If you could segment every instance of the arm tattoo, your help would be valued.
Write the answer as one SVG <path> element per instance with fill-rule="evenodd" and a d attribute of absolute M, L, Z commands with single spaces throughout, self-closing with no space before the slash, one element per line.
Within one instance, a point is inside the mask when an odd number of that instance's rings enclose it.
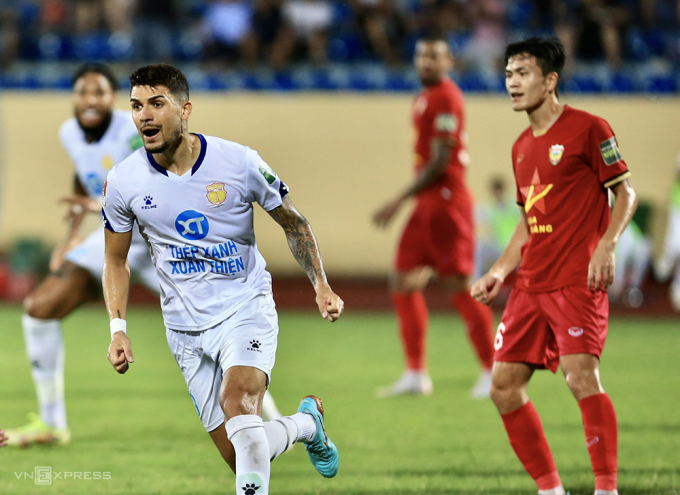
<path fill-rule="evenodd" d="M 283 200 L 282 205 L 268 212 L 273 219 L 282 227 L 285 233 L 289 247 L 294 257 L 307 274 L 312 284 L 316 287 L 319 282 L 326 283 L 326 277 L 319 251 L 318 245 L 310 224 L 304 216 L 297 210 L 287 195 Z"/>
<path fill-rule="evenodd" d="M 118 318 L 121 318 L 121 315 L 120 310 L 117 310 L 117 314 Z"/>

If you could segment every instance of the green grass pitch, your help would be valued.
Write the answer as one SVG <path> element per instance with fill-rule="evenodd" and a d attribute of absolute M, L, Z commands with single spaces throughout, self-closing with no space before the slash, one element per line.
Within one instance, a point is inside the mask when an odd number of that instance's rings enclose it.
<path fill-rule="evenodd" d="M 436 392 L 430 397 L 375 400 L 374 387 L 392 382 L 400 373 L 402 364 L 393 315 L 350 312 L 333 326 L 313 313 L 281 313 L 278 361 L 274 371 L 272 391 L 283 414 L 294 411 L 301 397 L 313 393 L 324 399 L 329 434 L 341 451 L 339 476 L 328 481 L 317 474 L 300 445 L 272 464 L 271 494 L 536 494 L 534 484 L 512 453 L 499 418 L 490 401 L 471 401 L 467 394 L 478 373 L 460 321 L 453 315 L 432 315 L 429 342 L 430 369 Z M 167 345 L 159 310 L 133 308 L 128 317 L 135 361 L 127 375 L 117 376 L 105 358 L 109 340 L 108 321 L 102 306 L 81 309 L 64 322 L 66 346 L 66 391 L 72 443 L 62 448 L 0 449 L 0 494 L 234 494 L 234 478 L 203 429 Z M 680 488 L 680 328 L 677 320 L 626 319 L 613 319 L 602 365 L 603 382 L 617 408 L 620 427 L 620 494 L 678 494 Z M 593 480 L 582 431 L 580 413 L 561 377 L 540 371 L 530 385 L 530 394 L 541 416 L 564 483 L 572 495 L 593 494 Z M 26 413 L 37 409 L 19 322 L 20 308 L 0 305 L 0 427 L 23 425 Z M 35 466 L 50 466 L 53 472 L 108 472 L 110 480 L 54 480 L 50 486 L 38 486 L 30 479 L 18 479 L 23 472 L 33 473 Z"/>

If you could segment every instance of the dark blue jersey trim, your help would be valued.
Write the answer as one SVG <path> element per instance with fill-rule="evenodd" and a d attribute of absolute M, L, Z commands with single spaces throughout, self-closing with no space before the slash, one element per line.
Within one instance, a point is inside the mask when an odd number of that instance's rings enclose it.
<path fill-rule="evenodd" d="M 103 223 L 105 228 L 114 233 L 116 233 L 114 229 L 112 227 L 109 221 L 106 216 L 104 209 L 102 208 L 101 212 L 102 212 Z"/>
<path fill-rule="evenodd" d="M 201 143 L 201 150 L 198 158 L 196 162 L 192 168 L 192 175 L 195 174 L 202 164 L 204 160 L 206 154 L 207 148 L 207 143 L 203 135 L 199 134 L 195 134 L 199 139 Z"/>
<path fill-rule="evenodd" d="M 289 193 L 289 189 L 287 185 L 282 181 L 280 181 L 279 192 L 282 199 Z"/>
<path fill-rule="evenodd" d="M 191 175 L 195 174 L 202 164 L 204 160 L 206 154 L 207 148 L 207 143 L 203 135 L 199 134 L 195 134 L 199 139 L 201 143 L 201 150 L 197 159 L 191 170 Z M 147 153 L 148 160 L 154 169 L 166 176 L 168 176 L 167 170 L 158 164 L 153 157 L 152 153 Z"/>
<path fill-rule="evenodd" d="M 154 168 L 163 175 L 168 176 L 167 170 L 159 165 L 155 160 L 152 155 L 151 153 L 147 153 L 147 156 L 148 160 L 153 167 Z"/>

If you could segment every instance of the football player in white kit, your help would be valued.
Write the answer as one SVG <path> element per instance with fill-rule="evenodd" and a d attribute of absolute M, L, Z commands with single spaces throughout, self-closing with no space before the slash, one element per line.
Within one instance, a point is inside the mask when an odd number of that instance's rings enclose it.
<path fill-rule="evenodd" d="M 315 468 L 326 478 L 336 475 L 339 462 L 338 450 L 325 433 L 322 402 L 314 396 L 304 397 L 296 414 L 265 423 L 260 416 L 263 395 L 270 382 L 277 344 L 278 326 L 269 273 L 256 245 L 253 227 L 253 203 L 257 203 L 283 227 L 291 251 L 312 282 L 321 315 L 333 322 L 341 316 L 344 302 L 329 287 L 314 235 L 308 221 L 296 210 L 288 194 L 288 188 L 253 149 L 225 140 L 188 132 L 188 120 L 192 110 L 187 81 L 179 69 L 163 64 L 142 67 L 131 75 L 131 102 L 133 118 L 146 147 L 137 151 L 110 171 L 104 191 L 103 211 L 106 234 L 103 286 L 112 335 L 108 358 L 118 373 L 125 373 L 133 359 L 125 323 L 129 276 L 125 261 L 131 241 L 134 220 L 149 244 L 161 287 L 161 303 L 169 346 L 184 376 L 201 421 L 227 463 L 236 474 L 236 493 L 269 494 L 270 462 L 295 442 L 302 441 Z"/>
<path fill-rule="evenodd" d="M 97 298 L 100 293 L 98 286 L 104 257 L 104 236 L 103 227 L 95 231 L 81 243 L 78 237 L 80 225 L 85 214 L 100 213 L 102 188 L 109 170 L 143 144 L 129 113 L 114 109 L 118 86 L 115 76 L 106 66 L 99 64 L 85 64 L 76 71 L 72 80 L 72 97 L 75 115 L 63 123 L 59 131 L 60 140 L 75 166 L 75 181 L 74 194 L 61 200 L 69 204 L 71 224 L 66 240 L 54 250 L 50 262 L 51 273 L 24 301 L 25 313 L 22 318 L 27 352 L 36 389 L 40 413 L 29 415 L 30 420 L 27 425 L 7 432 L 10 445 L 25 446 L 35 442 L 65 444 L 71 439 L 67 423 L 64 390 L 64 348 L 61 326 L 61 320 L 82 304 Z M 133 237 L 129 258 L 130 267 L 146 286 L 159 293 L 159 285 L 144 239 L 138 234 Z"/>

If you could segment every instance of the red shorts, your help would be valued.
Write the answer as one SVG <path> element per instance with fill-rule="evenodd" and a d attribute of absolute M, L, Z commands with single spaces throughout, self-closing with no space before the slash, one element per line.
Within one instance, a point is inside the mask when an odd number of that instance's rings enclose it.
<path fill-rule="evenodd" d="M 584 286 L 568 286 L 557 290 L 546 292 L 531 293 L 515 288 L 511 294 L 499 325 L 495 341 L 495 361 L 529 363 L 556 372 L 559 365 L 559 357 L 563 355 L 576 354 L 590 354 L 600 357 L 607 337 L 609 304 L 606 292 L 594 292 Z"/>
<path fill-rule="evenodd" d="M 398 247 L 395 265 L 396 271 L 403 272 L 426 266 L 433 267 L 440 276 L 462 275 L 466 276 L 472 274 L 474 266 L 475 238 L 472 205 L 468 204 L 452 206 L 452 204 L 417 205 L 403 231 Z"/>

